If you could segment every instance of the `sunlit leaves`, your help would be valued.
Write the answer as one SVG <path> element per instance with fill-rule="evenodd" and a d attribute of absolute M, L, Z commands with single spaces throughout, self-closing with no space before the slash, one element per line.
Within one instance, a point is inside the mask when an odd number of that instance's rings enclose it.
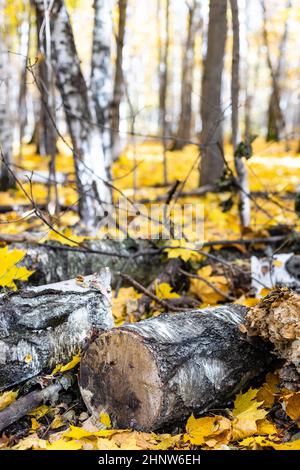
<path fill-rule="evenodd" d="M 5 247 L 0 249 L 0 286 L 10 288 L 16 291 L 17 287 L 14 281 L 26 281 L 30 277 L 33 272 L 22 266 L 16 265 L 25 257 L 26 253 L 25 251 L 15 249 L 10 251 L 6 245 Z"/>

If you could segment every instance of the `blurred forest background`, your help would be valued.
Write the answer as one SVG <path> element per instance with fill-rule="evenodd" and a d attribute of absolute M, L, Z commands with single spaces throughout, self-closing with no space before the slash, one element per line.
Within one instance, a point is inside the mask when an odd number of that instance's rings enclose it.
<path fill-rule="evenodd" d="M 208 236 L 223 232 L 221 238 L 240 233 L 240 225 L 259 231 L 271 224 L 294 224 L 296 220 L 294 206 L 299 178 L 300 109 L 299 104 L 299 62 L 295 53 L 300 46 L 298 33 L 300 6 L 298 0 L 238 0 L 190 0 L 186 1 L 152 0 L 146 4 L 134 0 L 34 1 L 1 0 L 0 135 L 2 156 L 0 206 L 7 212 L 9 208 L 24 211 L 24 207 L 36 205 L 43 209 L 51 224 L 74 225 L 80 219 L 82 226 L 94 230 L 108 207 L 122 194 L 133 200 L 147 202 L 163 200 L 168 191 L 193 197 L 206 195 L 201 199 L 208 207 L 206 229 L 212 221 L 217 226 Z M 9 226 L 11 232 L 26 229 L 27 218 L 22 224 Z"/>
<path fill-rule="evenodd" d="M 299 293 L 300 169 L 300 0 L 0 0 L 0 292 L 0 321 L 0 432 L 0 448 L 31 449 L 192 449 L 196 447 L 232 449 L 300 449 L 299 294 L 274 288 L 289 286 Z M 101 431 L 92 425 L 76 384 L 81 353 L 100 331 L 129 322 L 138 330 L 140 320 L 150 320 L 159 343 L 166 333 L 163 312 L 189 315 L 188 309 L 211 307 L 226 304 L 220 315 L 200 312 L 208 326 L 202 331 L 196 323 L 171 319 L 168 340 L 160 349 L 168 352 L 167 363 L 184 372 L 179 382 L 189 407 L 184 416 L 172 416 L 173 411 L 180 414 L 185 399 L 174 400 L 174 385 L 170 386 L 170 402 L 156 399 L 154 382 L 141 349 L 134 350 L 134 360 L 144 360 L 146 385 L 137 371 L 137 382 L 141 385 L 145 416 L 156 402 L 176 404 L 168 412 L 176 426 L 169 435 L 129 431 L 136 421 L 120 421 L 128 431 L 118 433 L 110 420 L 109 409 L 100 413 Z M 247 328 L 235 320 L 242 305 L 255 315 L 265 310 L 271 332 L 260 331 L 260 336 L 273 342 L 278 357 L 289 361 L 280 376 L 269 373 L 262 388 L 241 392 L 246 382 L 258 374 L 259 364 L 248 356 Z M 116 402 L 128 417 L 139 408 L 139 400 L 125 388 L 130 384 L 122 368 L 126 347 L 116 362 L 123 374 L 103 374 L 109 399 L 121 389 Z M 205 410 L 207 416 L 197 419 L 190 413 L 200 409 L 194 400 L 203 398 L 202 388 L 196 388 L 198 381 L 207 385 Z M 215 402 L 211 396 L 227 387 L 234 402 Z M 72 379 L 62 396 L 60 379 L 70 370 Z M 214 362 L 198 370 L 198 352 Z M 194 331 L 205 344 L 203 351 L 194 340 Z M 58 406 L 42 404 L 53 394 Z M 173 349 L 188 354 L 176 362 Z M 204 226 L 204 236 L 194 228 L 199 220 Z M 111 268 L 113 293 L 112 303 L 109 273 L 102 268 Z M 229 364 L 228 375 L 223 375 L 223 360 Z M 269 313 L 271 304 L 277 305 L 273 320 Z M 28 290 L 10 293 L 25 284 Z M 234 334 L 225 333 L 232 322 Z M 190 357 L 197 367 L 190 370 Z M 176 427 L 189 418 L 185 427 Z M 209 337 L 216 327 L 219 333 Z M 144 429 L 156 430 L 154 424 Z"/>

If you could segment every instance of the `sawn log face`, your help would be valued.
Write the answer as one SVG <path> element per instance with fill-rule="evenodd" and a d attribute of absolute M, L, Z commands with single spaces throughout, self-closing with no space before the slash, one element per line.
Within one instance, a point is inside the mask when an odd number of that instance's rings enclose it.
<path fill-rule="evenodd" d="M 247 308 L 236 305 L 230 305 L 212 309 L 174 314 L 166 314 L 159 317 L 114 329 L 100 336 L 89 348 L 81 362 L 80 383 L 82 395 L 90 411 L 97 416 L 104 410 L 110 414 L 115 426 L 123 428 L 132 427 L 142 430 L 154 430 L 169 424 L 182 422 L 192 413 L 201 413 L 217 407 L 225 407 L 229 400 L 252 380 L 263 375 L 271 361 L 271 357 L 266 346 L 260 341 L 251 342 L 239 329 L 239 325 L 243 323 Z"/>

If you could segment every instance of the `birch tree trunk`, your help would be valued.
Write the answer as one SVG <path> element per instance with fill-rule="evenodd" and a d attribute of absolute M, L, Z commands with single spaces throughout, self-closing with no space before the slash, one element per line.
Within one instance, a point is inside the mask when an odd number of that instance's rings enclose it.
<path fill-rule="evenodd" d="M 0 191 L 5 191 L 10 188 L 14 187 L 15 182 L 7 168 L 6 165 L 1 162 L 1 158 L 4 158 L 7 164 L 11 166 L 13 157 L 12 153 L 13 149 L 12 147 L 13 141 L 12 125 L 10 113 L 11 106 L 10 101 L 11 94 L 10 93 L 10 85 L 11 81 L 8 48 L 5 40 L 6 26 L 4 9 L 5 10 L 5 0 L 0 0 L 0 148 L 1 152 L 0 161 Z"/>
<path fill-rule="evenodd" d="M 39 62 L 38 71 L 38 77 L 40 97 L 41 101 L 40 118 L 38 125 L 39 136 L 38 140 L 39 144 L 39 153 L 44 156 L 53 156 L 56 152 L 56 132 L 49 114 L 49 111 L 55 121 L 55 108 L 53 105 L 53 97 L 50 96 L 52 91 L 51 86 L 51 74 L 48 54 L 47 54 L 49 46 L 48 42 L 50 39 L 47 35 L 46 17 L 36 8 L 37 35 L 38 41 L 38 48 L 40 56 L 42 57 Z"/>
<path fill-rule="evenodd" d="M 185 48 L 183 52 L 182 69 L 181 103 L 181 110 L 177 136 L 180 140 L 175 141 L 174 148 L 180 150 L 187 144 L 190 139 L 191 133 L 192 111 L 192 98 L 194 74 L 195 58 L 195 43 L 197 32 L 199 31 L 201 24 L 201 5 L 199 0 L 193 0 L 192 4 L 188 6 L 188 31 Z"/>
<path fill-rule="evenodd" d="M 74 153 L 77 188 L 79 195 L 79 213 L 82 221 L 90 230 L 97 225 L 98 217 L 102 217 L 108 204 L 111 204 L 111 193 L 106 183 L 107 175 L 105 168 L 101 133 L 96 124 L 95 113 L 91 101 L 89 100 L 87 87 L 80 67 L 80 63 L 75 45 L 70 19 L 63 0 L 56 0 L 51 11 L 51 26 L 52 56 L 57 85 L 61 95 Z M 40 14 L 44 15 L 44 0 L 33 0 Z"/>
<path fill-rule="evenodd" d="M 167 148 L 167 144 L 166 140 L 168 128 L 167 117 L 167 102 L 168 88 L 169 70 L 169 66 L 170 34 L 170 0 L 166 0 L 165 9 L 165 17 L 164 28 L 165 40 L 160 53 L 159 78 L 159 125 L 161 129 L 162 136 L 163 142 L 163 176 L 164 184 L 168 184 L 167 155 L 166 157 Z"/>
<path fill-rule="evenodd" d="M 119 12 L 118 34 L 117 39 L 117 50 L 113 95 L 113 99 L 111 111 L 112 117 L 111 121 L 112 129 L 111 133 L 113 157 L 114 160 L 118 158 L 120 151 L 120 138 L 119 134 L 120 122 L 120 107 L 124 92 L 123 60 L 124 46 L 126 28 L 127 10 L 128 0 L 118 0 Z"/>
<path fill-rule="evenodd" d="M 236 170 L 239 186 L 239 208 L 241 224 L 242 227 L 250 227 L 250 207 L 249 188 L 247 168 L 242 156 L 237 151 L 238 144 L 240 139 L 239 126 L 239 105 L 240 83 L 240 28 L 238 2 L 237 0 L 230 0 L 232 16 L 233 40 L 231 89 L 232 111 L 232 142 L 234 154 L 235 170 Z"/>
<path fill-rule="evenodd" d="M 202 130 L 201 137 L 202 153 L 200 173 L 200 186 L 216 184 L 223 174 L 224 164 L 223 153 L 222 108 L 221 102 L 223 70 L 224 66 L 224 59 L 227 31 L 227 0 L 210 0 L 210 6 L 207 51 L 204 68 L 204 72 L 202 88 L 201 107 Z"/>
<path fill-rule="evenodd" d="M 112 148 L 110 124 L 110 109 L 112 101 L 113 90 L 112 81 L 111 42 L 113 35 L 112 4 L 112 0 L 95 0 L 94 5 L 95 14 L 94 18 L 93 39 L 92 61 L 91 70 L 91 88 L 96 112 L 97 122 L 100 127 L 102 134 L 102 141 L 106 167 L 109 171 L 112 161 Z"/>

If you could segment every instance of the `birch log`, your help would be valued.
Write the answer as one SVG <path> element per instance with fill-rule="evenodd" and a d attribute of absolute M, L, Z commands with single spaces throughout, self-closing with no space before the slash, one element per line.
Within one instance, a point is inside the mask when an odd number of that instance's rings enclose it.
<path fill-rule="evenodd" d="M 131 276 L 136 280 L 146 286 L 152 282 L 156 277 L 160 273 L 165 270 L 165 264 L 161 262 L 161 255 L 155 252 L 155 248 L 148 241 L 136 241 L 127 239 L 122 242 L 109 240 L 85 241 L 84 247 L 71 247 L 62 245 L 58 243 L 48 243 L 47 245 L 37 244 L 12 244 L 11 248 L 21 248 L 26 251 L 26 255 L 20 265 L 26 266 L 30 270 L 35 270 L 34 274 L 30 277 L 29 282 L 32 285 L 40 285 L 58 282 L 73 278 L 79 275 L 87 275 L 96 272 L 105 267 L 109 267 L 112 273 L 120 271 Z M 116 280 L 113 275 L 112 284 L 114 285 Z"/>
<path fill-rule="evenodd" d="M 135 324 L 126 325 L 103 334 L 91 344 L 81 361 L 80 378 L 81 393 L 89 411 L 98 417 L 100 412 L 104 410 L 109 413 L 114 425 L 120 428 L 133 428 L 147 431 L 161 428 L 166 425 L 183 422 L 191 413 L 202 413 L 220 406 L 225 407 L 229 401 L 252 380 L 261 376 L 266 370 L 272 359 L 263 341 L 253 342 L 240 332 L 239 326 L 243 324 L 247 308 L 236 305 L 228 305 L 223 307 L 165 315 Z"/>
<path fill-rule="evenodd" d="M 103 269 L 98 276 L 86 277 L 83 283 L 78 284 L 76 280 L 66 281 L 61 283 L 26 289 L 13 294 L 1 295 L 0 300 L 0 391 L 26 380 L 40 373 L 45 369 L 50 368 L 61 362 L 68 362 L 78 351 L 88 337 L 92 334 L 101 332 L 113 326 L 110 299 L 110 279 L 109 270 Z"/>

